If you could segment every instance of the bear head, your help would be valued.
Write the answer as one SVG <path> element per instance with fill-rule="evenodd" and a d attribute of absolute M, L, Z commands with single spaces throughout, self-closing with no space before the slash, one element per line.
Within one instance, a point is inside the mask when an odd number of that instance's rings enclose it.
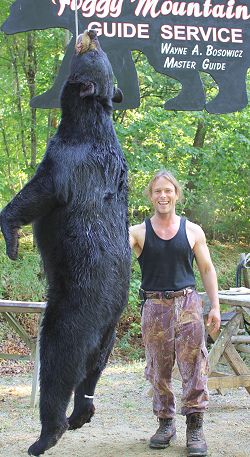
<path fill-rule="evenodd" d="M 100 44 L 97 37 L 97 33 L 93 30 L 86 31 L 78 36 L 75 48 L 75 52 L 72 58 L 70 72 L 67 82 L 68 84 L 73 85 L 79 90 L 78 94 L 81 99 L 91 96 L 97 98 L 102 103 L 107 106 L 112 106 L 112 101 L 118 103 L 122 101 L 123 97 L 121 90 L 114 87 L 112 67 L 105 52 L 101 48 Z"/>

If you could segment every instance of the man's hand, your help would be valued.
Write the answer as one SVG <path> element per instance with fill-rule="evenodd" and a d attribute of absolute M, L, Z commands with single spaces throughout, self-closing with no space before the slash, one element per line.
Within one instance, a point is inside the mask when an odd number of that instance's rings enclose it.
<path fill-rule="evenodd" d="M 209 333 L 213 333 L 211 334 L 218 332 L 220 328 L 221 319 L 220 314 L 220 310 L 216 308 L 212 308 L 208 314 L 207 327 L 209 327 Z"/>

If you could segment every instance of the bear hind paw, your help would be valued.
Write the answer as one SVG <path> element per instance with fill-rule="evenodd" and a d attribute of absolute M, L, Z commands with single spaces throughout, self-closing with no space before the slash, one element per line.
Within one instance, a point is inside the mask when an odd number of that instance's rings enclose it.
<path fill-rule="evenodd" d="M 82 427 L 85 424 L 90 422 L 95 412 L 95 408 L 93 404 L 92 407 L 92 408 L 86 412 L 85 412 L 82 414 L 74 415 L 72 412 L 72 415 L 68 418 L 69 426 L 69 430 L 75 430 Z"/>
<path fill-rule="evenodd" d="M 43 454 L 47 450 L 56 445 L 58 441 L 61 437 L 67 430 L 69 426 L 68 422 L 63 425 L 62 426 L 55 429 L 54 432 L 49 432 L 46 434 L 41 434 L 40 438 L 34 443 L 30 446 L 28 450 L 28 454 L 31 456 L 39 456 Z"/>

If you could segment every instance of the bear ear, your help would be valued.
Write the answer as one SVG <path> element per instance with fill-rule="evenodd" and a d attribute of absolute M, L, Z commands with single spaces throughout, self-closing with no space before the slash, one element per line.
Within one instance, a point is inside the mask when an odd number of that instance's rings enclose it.
<path fill-rule="evenodd" d="M 122 91 L 118 88 L 115 88 L 114 86 L 114 91 L 112 101 L 116 103 L 121 103 L 123 100 L 123 95 Z"/>
<path fill-rule="evenodd" d="M 80 89 L 80 97 L 83 98 L 88 97 L 86 96 L 94 95 L 95 91 L 95 84 L 93 82 L 89 81 L 85 81 L 85 82 L 81 84 Z"/>

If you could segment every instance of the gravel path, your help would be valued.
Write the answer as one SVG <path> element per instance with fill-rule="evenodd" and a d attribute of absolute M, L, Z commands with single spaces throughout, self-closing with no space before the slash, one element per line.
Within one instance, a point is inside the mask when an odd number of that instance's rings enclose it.
<path fill-rule="evenodd" d="M 144 379 L 143 370 L 144 364 L 142 362 L 132 364 L 110 363 L 104 373 L 97 388 L 95 401 L 96 413 L 91 423 L 76 431 L 68 431 L 55 447 L 46 452 L 44 456 L 59 457 L 160 457 L 166 456 L 182 457 L 186 456 L 185 447 L 185 418 L 180 415 L 180 396 L 181 386 L 179 381 L 174 381 L 174 385 L 177 396 L 177 441 L 169 448 L 161 451 L 148 449 L 148 439 L 155 431 L 157 424 L 151 410 L 151 399 L 148 395 L 149 386 Z M 243 388 L 227 390 L 223 395 L 217 395 L 215 391 L 210 393 L 210 409 L 206 415 L 205 428 L 210 457 L 250 457 L 250 395 Z M 0 457 L 21 457 L 27 455 L 27 449 L 38 436 L 40 431 L 39 417 L 38 410 L 32 411 L 29 405 L 32 373 L 12 376 L 2 376 L 0 383 Z"/>

